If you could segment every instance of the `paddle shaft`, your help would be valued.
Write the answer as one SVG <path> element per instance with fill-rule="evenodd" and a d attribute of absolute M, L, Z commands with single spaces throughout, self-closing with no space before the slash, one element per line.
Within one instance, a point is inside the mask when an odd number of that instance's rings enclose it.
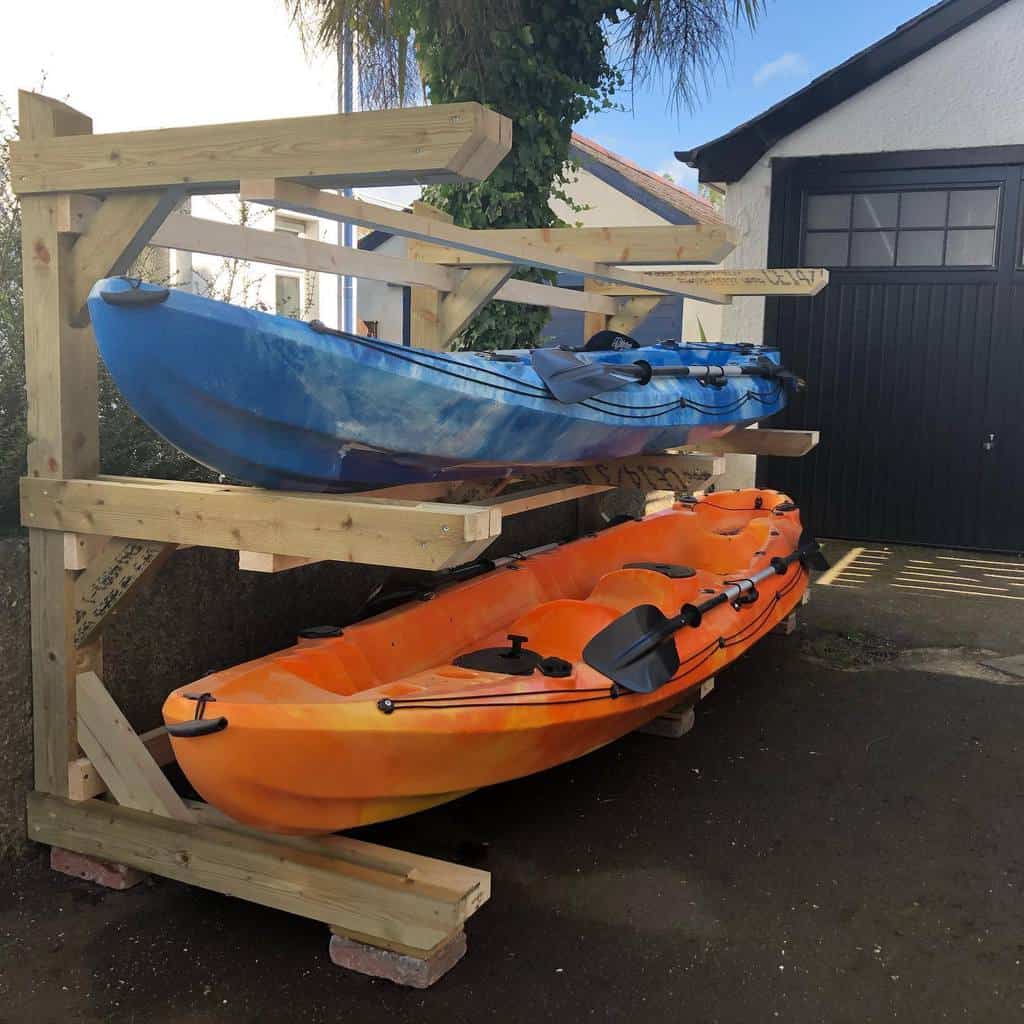
<path fill-rule="evenodd" d="M 624 374 L 644 383 L 655 377 L 693 377 L 707 380 L 720 379 L 724 377 L 757 376 L 773 376 L 776 368 L 770 368 L 764 365 L 753 365 L 723 364 L 654 366 L 644 361 L 638 361 L 631 364 L 605 364 L 612 372 Z"/>
<path fill-rule="evenodd" d="M 766 568 L 746 578 L 727 584 L 722 591 L 696 605 L 685 604 L 678 614 L 666 620 L 662 625 L 643 636 L 622 653 L 618 663 L 625 664 L 635 661 L 649 653 L 684 626 L 698 626 L 705 614 L 721 604 L 733 602 L 745 593 L 755 589 L 756 584 L 775 575 L 784 575 L 791 564 L 799 560 L 812 549 L 813 545 L 804 545 L 785 556 L 773 558 Z"/>

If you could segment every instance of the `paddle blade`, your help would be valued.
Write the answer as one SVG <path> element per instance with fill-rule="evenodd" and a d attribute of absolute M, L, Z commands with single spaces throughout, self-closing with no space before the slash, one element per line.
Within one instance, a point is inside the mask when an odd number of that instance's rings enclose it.
<path fill-rule="evenodd" d="M 614 366 L 585 360 L 572 352 L 555 348 L 540 348 L 532 351 L 531 356 L 532 367 L 557 400 L 567 404 L 579 402 L 605 392 L 615 390 L 636 380 L 636 376 L 615 372 Z"/>
<path fill-rule="evenodd" d="M 583 658 L 586 663 L 622 687 L 636 693 L 649 693 L 659 688 L 670 680 L 679 668 L 679 660 L 672 631 L 665 637 L 670 622 L 659 609 L 651 605 L 643 605 L 635 608 L 615 620 L 594 636 L 584 648 Z"/>
<path fill-rule="evenodd" d="M 820 546 L 810 531 L 805 528 L 801 534 L 798 546 L 802 551 L 802 560 L 807 568 L 819 571 L 824 571 L 830 568 L 830 564 L 822 552 Z"/>

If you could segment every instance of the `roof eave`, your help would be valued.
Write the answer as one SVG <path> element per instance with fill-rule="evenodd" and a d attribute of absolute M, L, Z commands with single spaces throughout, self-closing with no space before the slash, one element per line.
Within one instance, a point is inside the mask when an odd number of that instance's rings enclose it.
<path fill-rule="evenodd" d="M 727 134 L 692 149 L 676 152 L 677 159 L 697 169 L 699 180 L 733 182 L 744 176 L 764 154 L 781 140 L 1004 4 L 1009 0 L 944 0 L 897 28 L 888 35 L 817 78 L 803 88 Z"/>

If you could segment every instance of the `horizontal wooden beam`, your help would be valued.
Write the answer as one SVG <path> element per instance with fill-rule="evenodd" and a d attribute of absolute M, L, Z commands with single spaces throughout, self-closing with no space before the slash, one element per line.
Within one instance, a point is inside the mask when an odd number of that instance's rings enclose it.
<path fill-rule="evenodd" d="M 393 497 L 414 497 L 419 500 L 442 501 L 449 503 L 467 502 L 477 507 L 491 508 L 500 512 L 502 519 L 537 509 L 603 492 L 610 489 L 610 485 L 574 482 L 566 483 L 545 483 L 535 486 L 528 485 L 504 494 L 505 487 L 515 481 L 499 480 L 464 483 L 452 482 L 406 485 L 366 492 L 362 496 Z M 239 550 L 239 569 L 244 571 L 276 573 L 302 567 L 324 559 L 303 558 L 267 552 Z"/>
<path fill-rule="evenodd" d="M 670 294 L 677 294 L 716 304 L 726 304 L 732 300 L 716 291 L 699 285 L 679 285 L 667 279 L 653 277 L 577 256 L 550 246 L 542 240 L 523 241 L 514 237 L 492 238 L 494 232 L 479 232 L 415 214 L 393 210 L 357 199 L 320 191 L 301 184 L 278 179 L 258 180 L 242 181 L 241 195 L 246 200 L 324 218 L 357 224 L 424 241 L 439 242 L 497 258 L 496 262 L 518 264 L 559 271 L 572 271 L 593 278 Z"/>
<path fill-rule="evenodd" d="M 611 489 L 610 485 L 585 483 L 565 485 L 557 483 L 512 491 L 478 501 L 482 505 L 500 508 L 503 516 L 510 516 L 604 492 Z"/>
<path fill-rule="evenodd" d="M 828 284 L 829 272 L 825 268 L 783 268 L 778 269 L 714 269 L 683 271 L 650 271 L 647 276 L 663 280 L 671 280 L 683 285 L 698 285 L 713 288 L 729 296 L 759 295 L 764 296 L 814 296 Z M 651 293 L 641 293 L 627 286 L 615 285 L 600 285 L 597 289 L 607 295 L 626 296 Z"/>
<path fill-rule="evenodd" d="M 501 514 L 499 509 L 390 499 L 268 491 L 255 488 L 103 476 L 97 479 L 70 480 L 22 479 L 22 521 L 37 528 L 241 550 L 267 551 L 304 557 L 434 570 L 469 561 L 501 532 Z"/>
<path fill-rule="evenodd" d="M 180 185 L 195 193 L 237 190 L 240 179 L 272 175 L 303 180 L 321 187 L 415 184 L 485 179 L 510 150 L 511 121 L 475 102 L 376 111 L 117 133 L 18 140 L 11 144 L 11 185 L 19 195 L 46 192 L 99 192 Z"/>
<path fill-rule="evenodd" d="M 739 231 L 730 225 L 649 225 L 629 227 L 597 227 L 522 229 L 518 228 L 492 229 L 476 232 L 484 244 L 506 245 L 513 241 L 525 244 L 544 245 L 549 252 L 558 255 L 564 254 L 620 266 L 639 265 L 665 265 L 695 263 L 718 263 L 730 253 L 739 241 Z M 480 252 L 470 252 L 443 244 L 416 242 L 410 249 L 410 256 L 424 262 L 462 266 L 499 261 Z"/>
<path fill-rule="evenodd" d="M 633 487 L 646 492 L 667 491 L 678 493 L 689 493 L 704 486 L 709 480 L 725 472 L 726 464 L 723 457 L 704 454 L 675 453 L 636 456 L 582 465 L 533 470 L 521 478 L 534 487 L 550 486 L 595 485 L 605 488 L 614 487 Z"/>
<path fill-rule="evenodd" d="M 457 283 L 459 277 L 450 270 L 372 251 L 341 246 L 284 232 L 266 230 L 175 213 L 153 235 L 151 242 L 154 246 L 189 252 L 198 252 L 228 258 L 238 258 L 251 262 L 285 266 L 338 275 L 348 275 L 402 285 L 426 286 L 449 292 Z"/>
<path fill-rule="evenodd" d="M 430 287 L 445 293 L 455 291 L 460 281 L 459 271 L 376 252 L 344 247 L 283 232 L 270 231 L 180 214 L 171 214 L 152 237 L 150 244 L 159 247 L 250 261 L 410 286 Z M 575 290 L 526 281 L 508 280 L 499 290 L 494 299 L 565 309 L 590 310 L 615 313 L 619 305 L 616 299 L 602 295 L 587 295 Z M 87 208 L 78 202 L 64 204 L 62 221 L 70 233 L 79 232 L 87 221 Z"/>
<path fill-rule="evenodd" d="M 716 453 L 728 453 L 786 457 L 799 457 L 808 453 L 819 443 L 820 435 L 818 431 L 808 430 L 792 430 L 765 428 L 735 430 L 718 438 L 701 443 L 700 448 L 705 451 Z"/>
<path fill-rule="evenodd" d="M 28 836 L 33 840 L 106 860 L 322 922 L 341 930 L 427 952 L 456 932 L 487 897 L 480 871 L 449 864 L 441 871 L 419 863 L 415 857 L 387 850 L 392 856 L 372 857 L 379 848 L 367 843 L 365 849 L 258 834 L 197 821 L 185 822 L 96 800 L 77 802 L 34 792 L 28 797 Z"/>
<path fill-rule="evenodd" d="M 620 310 L 620 304 L 616 299 L 608 296 L 521 280 L 511 279 L 504 284 L 494 298 L 499 301 L 519 302 L 523 304 L 614 315 Z"/>

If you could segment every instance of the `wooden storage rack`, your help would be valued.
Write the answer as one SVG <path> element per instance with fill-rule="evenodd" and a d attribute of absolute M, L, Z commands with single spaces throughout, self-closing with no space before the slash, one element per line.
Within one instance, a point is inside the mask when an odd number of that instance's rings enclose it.
<path fill-rule="evenodd" d="M 510 149 L 509 120 L 474 103 L 413 109 L 99 135 L 86 115 L 39 94 L 20 94 L 20 140 L 12 145 L 12 184 L 22 203 L 26 358 L 30 441 L 21 517 L 30 532 L 35 791 L 27 802 L 29 835 L 52 847 L 168 877 L 326 922 L 336 934 L 427 963 L 461 936 L 464 921 L 489 897 L 488 873 L 341 837 L 314 840 L 259 834 L 175 793 L 159 768 L 174 757 L 163 729 L 138 736 L 102 684 L 102 633 L 111 612 L 181 544 L 238 549 L 241 568 L 276 572 L 322 559 L 435 570 L 472 560 L 500 536 L 502 517 L 629 483 L 653 493 L 695 489 L 722 471 L 725 451 L 802 455 L 818 438 L 804 431 L 743 431 L 717 441 L 714 448 L 541 473 L 505 495 L 502 485 L 431 484 L 339 496 L 275 492 L 246 487 L 105 476 L 99 473 L 96 354 L 84 300 L 96 279 L 126 271 L 147 244 L 412 285 L 415 345 L 442 349 L 486 301 L 497 299 L 583 310 L 588 328 L 630 329 L 667 293 L 727 304 L 734 294 L 814 294 L 828 278 L 821 270 L 637 272 L 629 265 L 719 261 L 738 240 L 733 228 L 718 226 L 467 231 L 427 206 L 405 214 L 319 190 L 349 186 L 476 180 L 486 177 Z M 394 232 L 411 238 L 409 258 L 401 259 L 175 213 L 187 194 L 237 191 L 247 199 Z M 588 281 L 583 292 L 512 280 L 517 264 L 582 272 Z"/>

